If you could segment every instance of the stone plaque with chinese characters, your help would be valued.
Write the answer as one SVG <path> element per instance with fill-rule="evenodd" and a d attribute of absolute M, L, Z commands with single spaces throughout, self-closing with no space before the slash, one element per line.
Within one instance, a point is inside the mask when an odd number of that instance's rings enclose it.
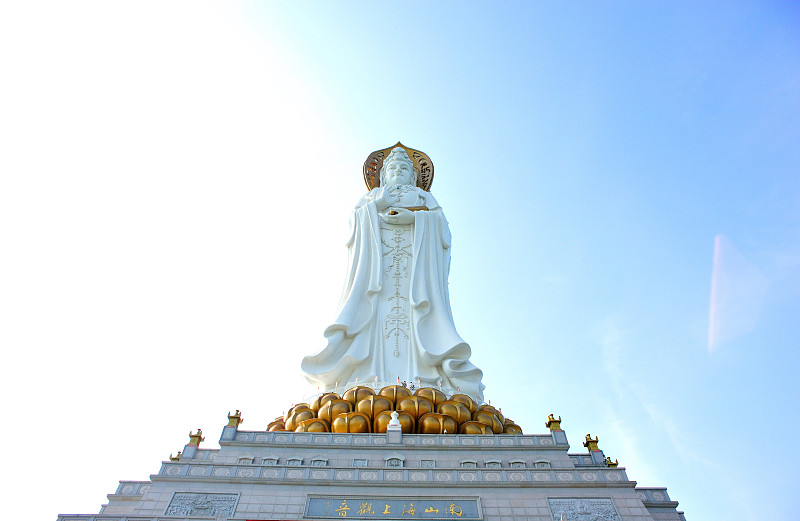
<path fill-rule="evenodd" d="M 303 517 L 317 519 L 342 519 L 340 518 L 397 520 L 412 519 L 448 520 L 483 520 L 482 513 L 478 497 L 421 497 L 417 496 L 399 497 L 351 496 L 316 496 L 308 496 Z"/>

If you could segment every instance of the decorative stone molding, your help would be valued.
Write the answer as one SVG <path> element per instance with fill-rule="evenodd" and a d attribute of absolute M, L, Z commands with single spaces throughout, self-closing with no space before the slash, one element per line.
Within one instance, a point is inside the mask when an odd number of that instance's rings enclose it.
<path fill-rule="evenodd" d="M 403 479 L 403 472 L 401 471 L 388 471 L 384 472 L 384 479 L 387 481 L 402 481 Z"/>
<path fill-rule="evenodd" d="M 439 472 L 435 474 L 435 481 L 444 482 L 448 482 L 452 480 L 452 476 L 451 473 L 443 472 Z"/>
<path fill-rule="evenodd" d="M 335 473 L 335 480 L 344 481 L 351 480 L 353 477 L 353 472 L 348 470 L 346 471 L 339 471 Z"/>
<path fill-rule="evenodd" d="M 208 475 L 210 473 L 211 467 L 209 466 L 192 466 L 189 470 L 189 476 L 196 477 L 200 477 Z"/>
<path fill-rule="evenodd" d="M 385 466 L 391 468 L 403 467 L 405 458 L 402 454 L 398 453 L 393 453 L 385 456 Z"/>
<path fill-rule="evenodd" d="M 256 473 L 256 469 L 254 468 L 240 468 L 238 469 L 237 470 L 237 477 L 244 478 L 250 478 L 255 477 Z"/>
<path fill-rule="evenodd" d="M 363 470 L 369 462 L 364 458 L 365 466 L 359 468 L 355 462 L 352 466 L 327 467 L 331 469 L 325 478 L 318 474 L 312 479 L 335 479 L 338 472 L 351 472 L 352 479 L 367 480 L 376 482 L 411 481 L 409 473 L 425 472 L 429 479 L 435 482 L 447 480 L 457 483 L 465 483 L 470 478 L 460 478 L 465 473 L 473 473 L 477 482 L 510 483 L 529 480 L 538 482 L 573 483 L 603 483 L 624 486 L 627 481 L 623 470 L 551 469 L 534 467 L 535 472 L 528 473 L 527 469 L 478 467 L 476 460 L 461 460 L 455 469 L 436 469 L 434 460 L 420 460 L 419 467 L 415 461 L 409 470 L 402 470 L 406 466 L 404 455 L 392 452 L 385 457 L 385 471 Z M 257 466 L 239 465 L 215 465 L 164 463 L 159 475 L 175 479 L 209 480 L 213 481 L 233 477 L 253 481 L 291 479 L 309 478 L 310 472 L 321 468 L 313 465 L 303 466 L 299 456 L 287 460 L 286 464 Z M 636 489 L 645 494 L 650 503 L 670 502 L 665 489 Z M 422 461 L 429 461 L 434 467 L 422 467 Z M 519 459 L 512 463 L 523 463 Z M 536 461 L 540 464 L 550 462 Z M 118 487 L 117 494 L 123 489 Z"/>
<path fill-rule="evenodd" d="M 311 466 L 315 466 L 318 467 L 323 466 L 327 466 L 328 464 L 328 459 L 324 457 L 320 456 L 316 456 L 311 458 Z"/>
<path fill-rule="evenodd" d="M 502 467 L 501 460 L 491 459 L 490 460 L 486 460 L 485 459 L 484 464 L 487 469 L 499 469 Z"/>
<path fill-rule="evenodd" d="M 665 488 L 644 488 L 636 487 L 637 495 L 644 503 L 663 503 L 672 502 Z"/>
<path fill-rule="evenodd" d="M 411 481 L 419 482 L 422 481 L 427 481 L 428 477 L 428 476 L 427 472 L 418 471 L 416 472 L 412 472 L 410 473 L 410 477 Z"/>

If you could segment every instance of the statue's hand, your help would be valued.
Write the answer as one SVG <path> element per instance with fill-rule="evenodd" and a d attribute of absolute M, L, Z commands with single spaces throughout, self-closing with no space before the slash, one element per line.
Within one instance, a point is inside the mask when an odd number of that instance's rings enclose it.
<path fill-rule="evenodd" d="M 414 222 L 414 213 L 407 209 L 400 207 L 391 207 L 388 212 L 381 213 L 381 216 L 386 223 L 393 224 L 410 224 Z"/>
<path fill-rule="evenodd" d="M 384 191 L 380 197 L 375 200 L 375 205 L 379 211 L 383 211 L 396 204 L 399 202 L 401 195 L 398 191 L 389 189 Z"/>

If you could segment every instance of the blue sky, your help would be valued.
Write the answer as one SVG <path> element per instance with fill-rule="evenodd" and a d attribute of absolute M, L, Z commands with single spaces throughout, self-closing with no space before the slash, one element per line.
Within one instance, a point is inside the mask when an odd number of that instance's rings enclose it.
<path fill-rule="evenodd" d="M 401 141 L 430 155 L 436 170 L 432 191 L 445 210 L 454 237 L 450 289 L 455 323 L 485 375 L 486 395 L 528 433 L 543 432 L 547 413 L 559 414 L 576 453 L 586 432 L 600 437 L 600 447 L 643 486 L 666 486 L 690 519 L 796 519 L 800 511 L 794 498 L 800 475 L 788 456 L 799 431 L 800 355 L 800 10 L 790 2 L 402 3 L 130 3 L 78 2 L 5 5 L 0 12 L 1 113 L 0 212 L 2 341 L 9 358 L 4 370 L 3 444 L 22 481 L 60 483 L 42 499 L 39 486 L 17 493 L 31 518 L 97 511 L 119 479 L 145 479 L 200 426 L 213 447 L 229 410 L 242 409 L 248 429 L 259 429 L 309 392 L 299 373 L 299 360 L 322 347 L 322 332 L 334 315 L 344 274 L 347 213 L 365 191 L 360 168 L 369 152 Z M 48 461 L 46 479 L 30 462 Z"/>

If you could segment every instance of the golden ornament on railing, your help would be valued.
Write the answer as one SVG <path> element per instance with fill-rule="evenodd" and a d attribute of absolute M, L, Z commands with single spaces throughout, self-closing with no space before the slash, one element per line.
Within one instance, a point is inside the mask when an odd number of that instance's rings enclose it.
<path fill-rule="evenodd" d="M 373 422 L 374 433 L 386 433 L 388 425 L 392 418 L 391 417 L 392 410 L 386 410 L 377 414 Z M 407 434 L 414 434 L 416 422 L 413 416 L 407 412 L 403 411 L 397 411 L 402 433 Z"/>
<path fill-rule="evenodd" d="M 385 411 L 390 411 L 394 410 L 392 402 L 386 397 L 378 395 L 372 395 L 359 401 L 356 405 L 355 410 L 368 415 L 372 419 L 376 418 L 379 413 Z"/>
<path fill-rule="evenodd" d="M 417 431 L 420 434 L 441 434 L 443 433 L 454 434 L 458 432 L 458 427 L 455 420 L 448 415 L 436 413 L 428 413 L 421 417 L 418 422 Z"/>
<path fill-rule="evenodd" d="M 430 387 L 418 388 L 414 395 L 426 398 L 432 402 L 434 407 L 438 407 L 439 404 L 447 400 L 446 396 L 441 390 Z"/>
<path fill-rule="evenodd" d="M 599 437 L 595 436 L 594 440 L 591 436 L 591 434 L 587 434 L 585 439 L 586 441 L 582 445 L 587 448 L 589 452 L 594 451 L 598 451 L 599 449 L 598 445 Z"/>
<path fill-rule="evenodd" d="M 294 432 L 306 432 L 325 433 L 330 432 L 330 427 L 328 423 L 324 420 L 317 418 L 312 418 L 300 422 L 296 428 Z"/>
<path fill-rule="evenodd" d="M 236 410 L 234 414 L 228 413 L 228 421 L 229 419 L 228 426 L 231 427 L 236 427 L 245 421 L 242 418 L 240 410 Z"/>
<path fill-rule="evenodd" d="M 371 420 L 366 414 L 358 412 L 351 412 L 336 416 L 332 425 L 332 432 L 337 433 L 371 433 Z"/>
<path fill-rule="evenodd" d="M 332 392 L 328 392 L 320 395 L 312 401 L 311 406 L 312 410 L 318 413 L 321 407 L 325 404 L 334 399 L 340 399 L 340 396 L 336 393 Z"/>
<path fill-rule="evenodd" d="M 400 385 L 391 385 L 382 388 L 378 394 L 386 397 L 392 401 L 393 405 L 397 404 L 399 399 L 406 397 L 411 396 L 411 392 L 407 388 Z"/>
<path fill-rule="evenodd" d="M 466 405 L 469 409 L 471 414 L 474 414 L 477 410 L 477 405 L 475 401 L 467 395 L 463 394 L 454 394 L 448 399 L 460 402 Z"/>
<path fill-rule="evenodd" d="M 552 431 L 557 430 L 561 430 L 560 424 L 562 420 L 560 415 L 557 420 L 555 419 L 553 413 L 549 414 L 548 419 L 546 423 L 546 427 Z"/>
<path fill-rule="evenodd" d="M 327 421 L 332 425 L 335 418 L 340 414 L 348 413 L 353 411 L 353 406 L 349 401 L 341 399 L 333 399 L 324 404 L 319 410 L 318 417 Z"/>
<path fill-rule="evenodd" d="M 491 427 L 483 423 L 475 421 L 467 421 L 460 425 L 459 430 L 459 434 L 468 434 L 472 435 L 481 434 L 493 434 Z"/>
<path fill-rule="evenodd" d="M 471 414 L 468 407 L 464 403 L 452 400 L 446 400 L 438 405 L 436 412 L 447 415 L 453 418 L 459 426 L 471 420 Z"/>
<path fill-rule="evenodd" d="M 415 396 L 408 396 L 410 397 L 401 398 L 397 404 L 396 409 L 398 412 L 403 411 L 407 412 L 413 416 L 417 420 L 426 414 L 434 412 L 434 407 L 431 401 L 426 398 Z"/>
<path fill-rule="evenodd" d="M 483 410 L 495 415 L 502 425 L 505 419 L 501 412 L 496 408 L 488 404 L 484 404 L 477 407 L 478 412 L 479 411 Z"/>
<path fill-rule="evenodd" d="M 375 394 L 371 388 L 362 386 L 357 386 L 347 390 L 343 395 L 342 398 L 346 400 L 351 402 L 354 406 L 361 400 L 367 397 Z"/>
<path fill-rule="evenodd" d="M 317 417 L 314 411 L 307 406 L 294 407 L 291 414 L 287 418 L 285 422 L 285 430 L 294 431 L 300 422 Z"/>
<path fill-rule="evenodd" d="M 495 415 L 486 410 L 481 410 L 475 412 L 472 416 L 472 420 L 480 422 L 490 426 L 492 430 L 495 434 L 503 433 L 503 426 Z"/>

